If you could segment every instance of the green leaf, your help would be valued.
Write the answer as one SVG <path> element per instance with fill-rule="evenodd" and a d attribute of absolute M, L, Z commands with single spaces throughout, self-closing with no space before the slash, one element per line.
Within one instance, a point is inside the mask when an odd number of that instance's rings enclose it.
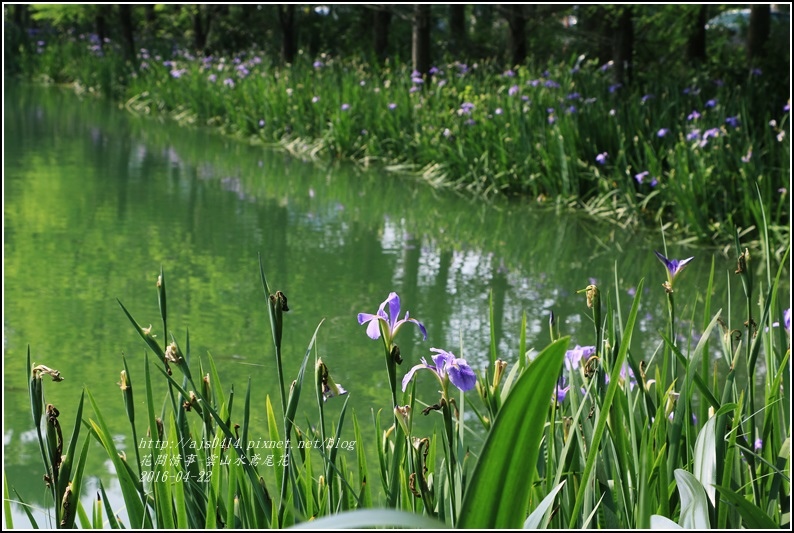
<path fill-rule="evenodd" d="M 708 500 L 707 500 L 704 488 L 695 476 L 684 470 L 680 469 L 675 469 L 674 474 L 678 487 L 681 503 L 681 513 L 679 521 L 679 525 L 686 529 L 710 529 Z"/>
<path fill-rule="evenodd" d="M 12 517 L 11 506 L 10 493 L 9 493 L 7 477 L 4 470 L 3 475 L 3 509 L 5 517 L 5 527 L 8 529 L 14 529 L 13 516 Z"/>
<path fill-rule="evenodd" d="M 544 498 L 533 512 L 529 516 L 524 523 L 523 528 L 526 529 L 539 529 L 544 516 L 549 508 L 551 507 L 557 494 L 565 484 L 565 481 L 562 481 Z"/>
<path fill-rule="evenodd" d="M 26 514 L 30 522 L 32 529 L 40 529 L 31 511 L 31 506 L 28 504 L 26 504 L 16 489 L 13 490 L 16 496 L 16 500 L 18 504 Z"/>
<path fill-rule="evenodd" d="M 751 502 L 747 500 L 742 496 L 725 487 L 717 486 L 716 488 L 722 498 L 726 500 L 732 505 L 736 507 L 744 522 L 744 526 L 749 529 L 778 529 L 779 525 L 774 522 L 764 511 Z"/>
<path fill-rule="evenodd" d="M 356 449 L 360 487 L 359 496 L 360 505 L 366 508 L 372 507 L 372 499 L 370 485 L 371 482 L 368 477 L 368 471 L 364 446 L 360 445 L 355 447 Z M 353 416 L 354 436 L 357 443 L 364 443 L 357 418 L 354 411 Z"/>
<path fill-rule="evenodd" d="M 561 369 L 570 338 L 566 337 L 553 343 L 541 352 L 516 382 L 501 409 L 489 433 L 465 494 L 457 525 L 461 528 L 494 529 L 520 528 L 523 524 L 533 481 L 545 421 L 549 411 L 553 390 Z"/>
<path fill-rule="evenodd" d="M 89 420 L 90 427 L 94 435 L 105 450 L 116 471 L 128 515 L 130 520 L 130 524 L 134 527 L 152 527 L 144 511 L 144 507 L 140 497 L 139 488 L 140 481 L 133 478 L 121 459 L 111 432 L 105 421 L 98 404 L 88 389 L 87 391 L 88 397 L 98 421 Z"/>
<path fill-rule="evenodd" d="M 626 326 L 624 330 L 618 354 L 614 362 L 610 377 L 610 382 L 601 407 L 596 427 L 590 442 L 590 449 L 581 479 L 583 480 L 578 490 L 573 510 L 570 516 L 569 529 L 574 528 L 586 499 L 585 492 L 591 488 L 590 476 L 595 465 L 596 459 L 600 457 L 599 450 L 601 439 L 605 431 L 609 412 L 619 384 L 619 374 L 626 358 L 628 349 L 630 345 L 639 307 L 644 282 L 644 278 L 637 286 L 637 292 L 631 308 Z"/>

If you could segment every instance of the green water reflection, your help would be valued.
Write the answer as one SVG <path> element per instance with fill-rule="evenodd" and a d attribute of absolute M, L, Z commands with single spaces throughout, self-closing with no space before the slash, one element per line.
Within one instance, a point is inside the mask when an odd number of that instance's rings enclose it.
<path fill-rule="evenodd" d="M 118 385 L 122 354 L 127 354 L 134 380 L 141 384 L 144 347 L 115 301 L 118 297 L 144 327 L 149 323 L 162 341 L 155 285 L 161 264 L 168 279 L 169 328 L 182 345 L 188 329 L 193 360 L 213 354 L 224 383 L 242 392 L 251 379 L 255 427 L 266 437 L 263 403 L 267 394 L 278 404 L 272 345 L 257 265 L 260 252 L 270 284 L 288 294 L 290 307 L 285 326 L 285 373 L 294 377 L 313 331 L 322 318 L 317 349 L 337 380 L 350 392 L 350 404 L 374 441 L 370 411 L 390 407 L 379 343 L 369 340 L 355 319 L 358 312 L 374 312 L 391 290 L 399 293 L 405 309 L 425 324 L 430 337 L 423 344 L 416 329 L 401 332 L 400 346 L 407 365 L 412 365 L 432 347 L 443 347 L 467 358 L 474 368 L 485 367 L 489 345 L 488 295 L 492 294 L 499 357 L 515 362 L 522 311 L 528 314 L 528 345 L 540 350 L 548 343 L 547 316 L 552 308 L 575 345 L 594 343 L 584 296 L 576 293 L 594 280 L 615 299 L 616 277 L 620 308 L 627 313 L 634 285 L 646 277 L 641 323 L 632 348 L 640 359 L 649 360 L 660 344 L 657 330 L 664 327 L 664 270 L 651 251 L 662 246 L 657 233 L 648 237 L 566 214 L 539 211 L 527 202 L 485 204 L 376 171 L 365 171 L 336 166 L 322 167 L 207 133 L 129 114 L 110 105 L 53 89 L 6 86 L 4 113 L 4 455 L 9 484 L 31 503 L 42 505 L 44 490 L 27 397 L 25 355 L 28 344 L 34 361 L 60 370 L 67 381 L 44 384 L 47 401 L 56 405 L 70 425 L 82 386 L 90 387 L 123 448 L 132 449 Z M 698 256 L 677 285 L 680 318 L 688 321 L 695 311 L 696 328 L 702 326 L 702 298 L 692 296 L 706 287 L 713 252 L 672 247 L 673 257 Z M 723 296 L 736 260 L 716 253 L 717 299 Z M 109 485 L 112 475 L 101 450 L 92 446 L 88 469 Z M 421 378 L 419 390 L 425 402 L 436 401 L 432 380 Z M 307 394 L 303 422 L 314 419 L 316 410 Z M 713 310 L 728 305 L 715 300 Z"/>

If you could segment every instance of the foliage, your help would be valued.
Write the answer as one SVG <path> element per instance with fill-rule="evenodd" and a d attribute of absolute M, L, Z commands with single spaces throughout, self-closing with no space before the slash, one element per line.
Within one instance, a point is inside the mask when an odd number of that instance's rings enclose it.
<path fill-rule="evenodd" d="M 551 327 L 551 343 L 538 355 L 522 341 L 515 358 L 493 349 L 488 367 L 477 371 L 476 385 L 460 378 L 468 363 L 438 349 L 434 366 L 421 363 L 439 379 L 440 399 L 424 397 L 414 385 L 416 366 L 402 380 L 404 393 L 393 388 L 401 360 L 396 341 L 409 342 L 403 324 L 424 325 L 406 312 L 403 319 L 399 298 L 393 292 L 375 314 L 358 315 L 369 337 L 382 345 L 394 405 L 374 413 L 372 426 L 362 425 L 355 413 L 348 417 L 345 391 L 320 359 L 314 331 L 291 386 L 282 374 L 281 340 L 290 318 L 287 296 L 270 285 L 260 264 L 260 275 L 273 338 L 273 363 L 279 376 L 280 409 L 266 401 L 268 443 L 276 444 L 276 460 L 268 463 L 250 443 L 261 430 L 250 423 L 252 378 L 241 395 L 221 382 L 212 356 L 195 360 L 188 334 L 180 346 L 168 320 L 168 293 L 163 270 L 155 283 L 162 327 L 142 327 L 120 301 L 121 309 L 146 347 L 141 380 L 125 359 L 120 374 L 121 399 L 117 405 L 98 405 L 89 389 L 85 389 L 93 413 L 82 413 L 82 398 L 76 409 L 72 439 L 64 440 L 55 407 L 46 403 L 42 378 L 62 379 L 59 371 L 28 360 L 31 408 L 58 527 L 70 527 L 78 516 L 83 527 L 121 526 L 102 487 L 90 518 L 79 499 L 89 441 L 98 441 L 114 466 L 121 485 L 129 526 L 151 528 L 256 528 L 293 526 L 352 527 L 369 526 L 515 528 L 525 525 L 557 528 L 626 528 L 673 527 L 764 528 L 789 526 L 786 503 L 790 492 L 790 388 L 783 386 L 790 369 L 790 308 L 784 312 L 777 292 L 782 270 L 759 269 L 736 237 L 736 251 L 748 327 L 745 339 L 723 326 L 721 311 L 711 312 L 711 285 L 701 294 L 674 294 L 674 282 L 697 257 L 678 262 L 666 250 L 659 270 L 670 308 L 668 329 L 661 328 L 659 347 L 653 355 L 632 352 L 632 337 L 643 292 L 641 280 L 627 315 L 617 286 L 607 292 L 592 284 L 580 292 L 592 312 L 594 345 L 574 348 Z M 703 334 L 696 343 L 676 340 L 673 296 L 707 301 L 702 313 Z M 135 457 L 120 453 L 106 424 L 107 416 L 127 417 Z M 429 434 L 414 423 L 420 412 L 438 420 Z M 341 411 L 329 420 L 326 402 L 342 402 Z M 354 441 L 340 440 L 352 418 Z M 363 448 L 375 446 L 376 464 L 369 463 Z M 706 357 L 713 342 L 719 344 L 717 361 Z M 767 371 L 756 381 L 760 361 Z M 81 427 L 90 435 L 79 444 Z M 771 262 L 768 248 L 760 262 Z M 316 407 L 317 416 L 304 414 Z"/>
<path fill-rule="evenodd" d="M 614 84 L 607 36 L 624 6 L 531 7 L 530 49 L 535 51 L 526 64 L 505 69 L 501 55 L 482 43 L 506 43 L 504 13 L 494 6 L 473 6 L 465 11 L 469 32 L 466 44 L 453 49 L 444 6 L 434 6 L 438 50 L 449 52 L 426 79 L 417 79 L 405 62 L 410 34 L 410 6 L 393 6 L 391 54 L 382 66 L 357 34 L 371 23 L 374 8 L 344 5 L 322 7 L 298 6 L 305 47 L 293 65 L 281 66 L 277 58 L 281 31 L 274 5 L 160 5 L 135 12 L 138 52 L 133 64 L 126 60 L 116 37 L 105 40 L 90 32 L 103 12 L 109 35 L 118 36 L 119 18 L 95 6 L 42 5 L 31 8 L 39 24 L 35 46 L 19 32 L 9 32 L 10 67 L 54 83 L 74 82 L 78 90 L 95 92 L 125 101 L 129 109 L 143 113 L 165 113 L 185 123 L 216 126 L 233 135 L 277 145 L 306 157 L 343 159 L 419 175 L 434 185 L 458 188 L 482 195 L 507 194 L 581 208 L 625 226 L 666 223 L 669 231 L 707 241 L 731 239 L 730 227 L 761 228 L 761 217 L 754 203 L 757 183 L 775 241 L 785 243 L 790 175 L 788 77 L 774 75 L 789 56 L 771 53 L 749 73 L 740 53 L 715 32 L 706 64 L 688 64 L 682 52 L 692 29 L 677 21 L 693 19 L 697 6 L 633 6 L 637 37 L 633 84 Z M 567 29 L 558 23 L 562 17 L 577 17 L 580 22 Z M 199 44 L 198 27 L 206 36 L 206 44 Z M 465 56 L 488 58 L 471 62 Z"/>

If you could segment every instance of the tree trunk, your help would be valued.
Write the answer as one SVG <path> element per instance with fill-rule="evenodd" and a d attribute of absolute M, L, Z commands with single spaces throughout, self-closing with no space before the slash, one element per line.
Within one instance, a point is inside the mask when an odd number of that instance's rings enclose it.
<path fill-rule="evenodd" d="M 613 70 L 614 82 L 617 84 L 626 84 L 631 82 L 633 65 L 632 60 L 634 39 L 632 9 L 629 5 L 621 8 L 617 18 L 613 33 L 613 54 L 614 66 Z"/>
<path fill-rule="evenodd" d="M 375 10 L 373 16 L 374 48 L 375 56 L 381 63 L 387 58 L 388 52 L 389 27 L 391 21 L 392 13 L 390 5 L 379 5 Z"/>
<path fill-rule="evenodd" d="M 95 28 L 100 48 L 104 49 L 105 39 L 108 37 L 107 20 L 111 6 L 108 4 L 101 4 L 97 6 L 95 18 Z"/>
<path fill-rule="evenodd" d="M 289 4 L 287 5 L 278 5 L 278 10 L 281 32 L 282 30 L 282 57 L 285 63 L 293 63 L 297 52 L 297 42 L 295 18 L 295 4 Z"/>
<path fill-rule="evenodd" d="M 753 4 L 751 7 L 747 40 L 747 55 L 748 63 L 752 66 L 765 56 L 764 48 L 769 37 L 770 32 L 771 20 L 770 8 L 769 4 Z"/>
<path fill-rule="evenodd" d="M 450 45 L 451 49 L 456 52 L 460 52 L 466 44 L 466 18 L 465 16 L 466 4 L 450 4 L 449 9 L 449 19 Z"/>
<path fill-rule="evenodd" d="M 577 27 L 589 45 L 591 52 L 587 54 L 602 63 L 605 63 L 612 58 L 611 43 L 612 29 L 610 24 L 607 23 L 608 19 L 608 14 L 606 8 L 601 5 L 589 5 L 580 9 L 581 13 Z"/>
<path fill-rule="evenodd" d="M 431 60 L 430 40 L 430 5 L 426 4 L 414 4 L 414 10 L 412 40 L 412 58 L 413 70 L 418 72 L 423 76 L 429 76 L 429 72 Z"/>
<path fill-rule="evenodd" d="M 132 15 L 132 5 L 128 4 L 119 4 L 119 13 L 123 44 L 124 51 L 126 59 L 132 62 L 135 58 L 134 27 L 134 23 Z"/>
<path fill-rule="evenodd" d="M 13 6 L 12 14 L 12 19 L 18 28 L 24 29 L 29 27 L 30 17 L 29 6 L 25 4 L 17 4 Z"/>
<path fill-rule="evenodd" d="M 689 37 L 687 47 L 687 57 L 691 63 L 703 63 L 706 59 L 706 23 L 708 19 L 708 5 L 703 4 L 699 6 Z"/>
<path fill-rule="evenodd" d="M 527 56 L 526 29 L 527 16 L 524 4 L 510 4 L 506 6 L 509 31 L 509 46 L 511 67 L 517 66 L 524 62 Z"/>
<path fill-rule="evenodd" d="M 195 53 L 203 53 L 205 50 L 207 42 L 207 35 L 208 33 L 205 26 L 203 18 L 203 13 L 205 6 L 200 4 L 195 6 L 195 10 L 193 14 L 194 45 Z"/>

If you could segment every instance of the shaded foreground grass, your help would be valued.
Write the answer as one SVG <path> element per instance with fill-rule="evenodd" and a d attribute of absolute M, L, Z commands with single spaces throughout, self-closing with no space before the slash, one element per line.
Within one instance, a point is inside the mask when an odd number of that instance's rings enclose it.
<path fill-rule="evenodd" d="M 621 291 L 589 286 L 581 291 L 593 317 L 593 342 L 559 337 L 552 319 L 549 345 L 538 353 L 526 344 L 524 328 L 514 357 L 491 348 L 488 368 L 476 373 L 450 351 L 436 350 L 431 362 L 402 361 L 396 340 L 412 342 L 402 326 L 426 328 L 403 310 L 398 296 L 392 292 L 375 313 L 358 315 L 367 335 L 381 345 L 387 368 L 382 380 L 392 388 L 393 406 L 374 406 L 371 425 L 345 409 L 349 393 L 336 381 L 316 350 L 317 325 L 294 380 L 281 374 L 281 340 L 291 304 L 260 271 L 274 347 L 267 350 L 279 377 L 278 390 L 270 391 L 266 404 L 268 440 L 277 451 L 269 460 L 248 446 L 255 429 L 250 426 L 252 377 L 241 394 L 221 383 L 211 355 L 196 362 L 187 333 L 183 344 L 177 341 L 168 322 L 165 272 L 161 271 L 156 284 L 162 328 L 144 327 L 118 302 L 146 346 L 143 377 L 134 377 L 125 358 L 118 383 L 123 397 L 117 406 L 98 405 L 88 387 L 75 410 L 60 408 L 73 423 L 71 437 L 62 429 L 59 408 L 46 403 L 43 378 L 61 379 L 60 371 L 28 360 L 31 410 L 56 527 L 121 527 L 101 486 L 93 509 L 85 509 L 79 498 L 87 473 L 83 471 L 90 441 L 100 442 L 117 472 L 130 528 L 287 527 L 298 524 L 337 527 L 379 526 L 493 528 L 545 527 L 649 528 L 671 525 L 726 528 L 775 528 L 789 526 L 787 503 L 790 493 L 790 311 L 779 298 L 778 289 L 786 259 L 763 279 L 754 277 L 755 265 L 736 235 L 737 275 L 743 287 L 747 324 L 744 332 L 732 330 L 712 307 L 730 305 L 707 287 L 702 295 L 678 294 L 674 283 L 690 262 L 661 256 L 670 313 L 655 354 L 632 353 L 631 342 L 642 294 L 642 280 L 628 310 L 620 300 Z M 674 297 L 702 299 L 702 335 L 696 343 L 677 341 Z M 127 417 L 133 442 L 153 442 L 129 455 L 119 451 L 105 421 L 110 416 Z M 422 369 L 438 378 L 440 398 L 419 397 L 413 378 Z M 355 460 L 338 451 L 341 431 L 353 424 Z M 436 429 L 427 434 L 413 425 L 420 412 L 437 420 Z M 327 401 L 344 403 L 339 415 L 328 420 L 324 406 Z M 481 450 L 471 438 L 472 430 L 487 435 Z M 164 397 L 154 394 L 156 379 L 168 386 Z M 5 485 L 5 507 L 17 500 Z M 367 447 L 375 447 L 376 465 L 368 462 Z M 133 395 L 143 395 L 144 412 Z M 92 412 L 82 411 L 87 397 Z M 763 368 L 763 380 L 751 379 Z"/>

